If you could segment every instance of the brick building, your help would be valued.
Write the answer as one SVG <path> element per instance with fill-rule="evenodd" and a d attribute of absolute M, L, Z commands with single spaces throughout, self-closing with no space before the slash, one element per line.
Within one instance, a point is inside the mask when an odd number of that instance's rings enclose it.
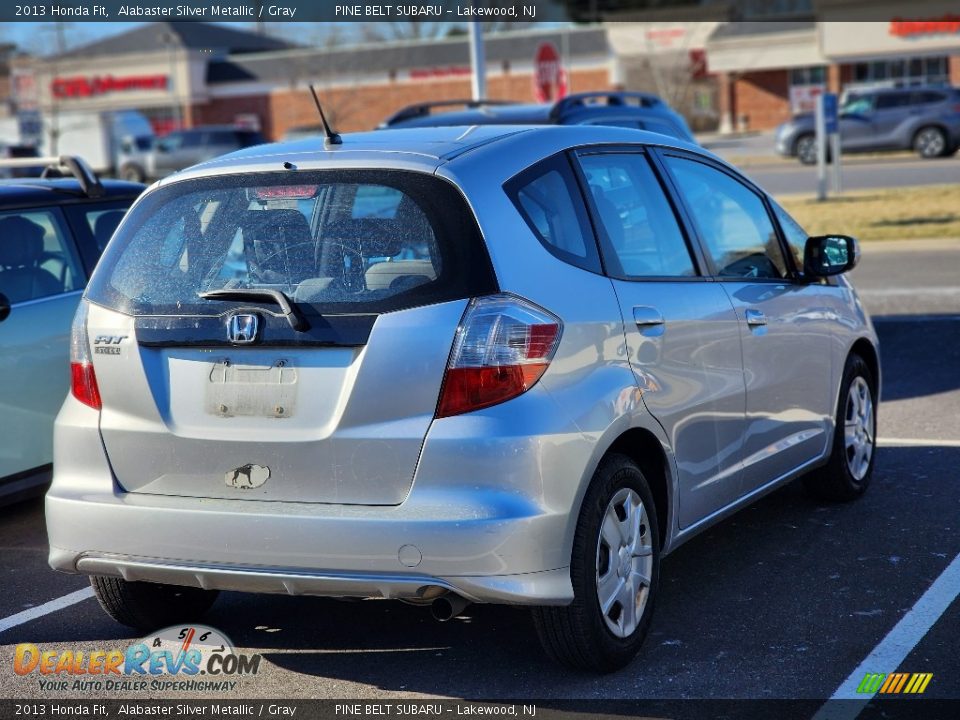
<path fill-rule="evenodd" d="M 205 23 L 150 23 L 58 56 L 32 60 L 36 96 L 30 103 L 42 112 L 138 110 L 146 115 L 160 134 L 173 127 L 215 123 L 238 123 L 257 126 L 270 138 L 280 138 L 290 128 L 317 123 L 316 111 L 306 86 L 312 82 L 319 90 L 328 117 L 341 132 L 374 128 L 395 110 L 409 103 L 471 97 L 468 41 L 464 36 L 425 41 L 400 41 L 327 48 L 304 47 L 287 40 Z M 534 101 L 533 57 L 540 43 L 552 42 L 563 58 L 569 92 L 612 89 L 616 75 L 615 58 L 604 27 L 582 27 L 555 31 L 522 31 L 485 37 L 488 98 Z"/>
<path fill-rule="evenodd" d="M 718 77 L 721 130 L 761 130 L 773 128 L 797 112 L 812 110 L 815 95 L 825 91 L 840 93 L 861 88 L 940 84 L 960 85 L 960 21 L 931 18 L 923 21 L 853 22 L 825 21 L 761 22 L 733 22 L 718 25 L 706 43 L 708 70 Z"/>

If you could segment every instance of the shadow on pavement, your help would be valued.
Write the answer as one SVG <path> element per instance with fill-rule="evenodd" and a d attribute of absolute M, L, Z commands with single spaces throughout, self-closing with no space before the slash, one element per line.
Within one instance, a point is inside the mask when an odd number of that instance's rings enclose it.
<path fill-rule="evenodd" d="M 880 342 L 883 384 L 881 397 L 883 402 L 930 395 L 960 389 L 960 315 L 938 318 L 925 318 L 921 321 L 910 315 L 890 315 L 873 317 Z"/>
<path fill-rule="evenodd" d="M 688 542 L 664 561 L 658 605 L 649 637 L 635 663 L 609 677 L 581 674 L 554 666 L 542 654 L 527 612 L 518 608 L 473 605 L 463 617 L 441 625 L 422 608 L 384 601 L 342 602 L 326 599 L 225 593 L 202 622 L 223 630 L 240 648 L 262 653 L 268 662 L 262 675 L 244 682 L 248 688 L 277 683 L 301 697 L 343 695 L 344 683 L 353 683 L 366 696 L 373 687 L 388 692 L 493 699 L 552 698 L 827 697 L 900 618 L 960 550 L 956 508 L 960 505 L 960 448 L 932 447 L 880 447 L 873 488 L 858 502 L 836 505 L 814 502 L 797 482 L 790 484 Z M 8 646 L 21 642 L 104 647 L 121 646 L 142 635 L 114 623 L 89 601 L 5 632 L 0 642 Z M 290 678 L 275 673 L 278 668 L 301 676 Z"/>

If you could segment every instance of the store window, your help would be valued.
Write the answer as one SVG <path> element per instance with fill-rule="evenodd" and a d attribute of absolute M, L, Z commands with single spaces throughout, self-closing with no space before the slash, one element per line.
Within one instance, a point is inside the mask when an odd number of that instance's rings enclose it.
<path fill-rule="evenodd" d="M 792 113 L 812 112 L 818 95 L 826 90 L 826 68 L 822 66 L 792 68 L 789 72 L 790 94 L 790 104 Z"/>
<path fill-rule="evenodd" d="M 908 57 L 857 63 L 853 67 L 853 82 L 847 87 L 903 87 L 923 85 L 949 85 L 949 75 L 948 58 L 944 56 L 922 58 Z"/>

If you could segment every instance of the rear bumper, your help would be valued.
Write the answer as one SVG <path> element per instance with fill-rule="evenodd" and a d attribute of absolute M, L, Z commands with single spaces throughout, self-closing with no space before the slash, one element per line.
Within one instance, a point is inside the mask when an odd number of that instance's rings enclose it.
<path fill-rule="evenodd" d="M 123 577 L 132 581 L 160 582 L 213 589 L 303 595 L 428 599 L 451 590 L 475 602 L 546 605 L 567 603 L 574 599 L 567 566 L 529 571 L 547 560 L 540 542 L 562 545 L 565 517 L 510 515 L 510 507 L 473 507 L 486 517 L 465 518 L 460 512 L 445 520 L 422 506 L 428 518 L 417 520 L 414 508 L 341 508 L 244 501 L 201 501 L 179 498 L 122 495 L 76 498 L 61 497 L 51 490 L 45 501 L 50 540 L 49 564 L 58 571 Z"/>
<path fill-rule="evenodd" d="M 536 387 L 506 408 L 436 421 L 426 439 L 410 494 L 398 505 L 354 505 L 192 497 L 123 492 L 114 477 L 97 429 L 97 413 L 69 397 L 55 423 L 54 481 L 45 499 L 51 567 L 64 572 L 112 575 L 130 579 L 231 590 L 333 596 L 421 598 L 446 589 L 475 601 L 518 604 L 567 604 L 574 598 L 568 570 L 581 486 L 594 444 L 557 412 L 545 390 Z"/>
<path fill-rule="evenodd" d="M 215 590 L 296 595 L 422 600 L 431 600 L 449 591 L 474 602 L 494 602 L 531 605 L 564 604 L 573 598 L 567 598 L 570 585 L 569 570 L 565 568 L 544 572 L 514 575 L 439 578 L 416 574 L 312 573 L 273 568 L 251 568 L 226 566 L 178 564 L 154 559 L 90 554 L 85 554 L 76 561 L 77 571 L 85 574 L 121 577 L 129 581 L 157 582 Z M 66 552 L 64 560 L 68 565 L 73 562 L 73 553 Z M 51 548 L 51 563 L 56 562 L 55 558 L 61 551 Z"/>

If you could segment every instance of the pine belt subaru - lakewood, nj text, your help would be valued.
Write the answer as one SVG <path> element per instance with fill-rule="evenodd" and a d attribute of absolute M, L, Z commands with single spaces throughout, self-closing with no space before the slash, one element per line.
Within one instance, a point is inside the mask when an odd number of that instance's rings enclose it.
<path fill-rule="evenodd" d="M 873 470 L 880 371 L 875 330 L 844 273 L 858 261 L 858 243 L 845 235 L 810 237 L 761 189 L 703 149 L 668 136 L 610 127 L 485 126 L 376 131 L 325 144 L 322 137 L 247 149 L 173 175 L 146 191 L 123 220 L 90 282 L 72 328 L 72 389 L 56 421 L 54 479 L 46 501 L 52 567 L 89 575 L 102 606 L 122 624 L 153 628 L 199 617 L 222 590 L 348 597 L 386 597 L 428 605 L 442 618 L 458 614 L 469 601 L 527 605 L 549 655 L 569 665 L 608 672 L 631 661 L 645 636 L 656 599 L 661 557 L 703 529 L 798 475 L 818 495 L 847 501 L 865 492 Z"/>

